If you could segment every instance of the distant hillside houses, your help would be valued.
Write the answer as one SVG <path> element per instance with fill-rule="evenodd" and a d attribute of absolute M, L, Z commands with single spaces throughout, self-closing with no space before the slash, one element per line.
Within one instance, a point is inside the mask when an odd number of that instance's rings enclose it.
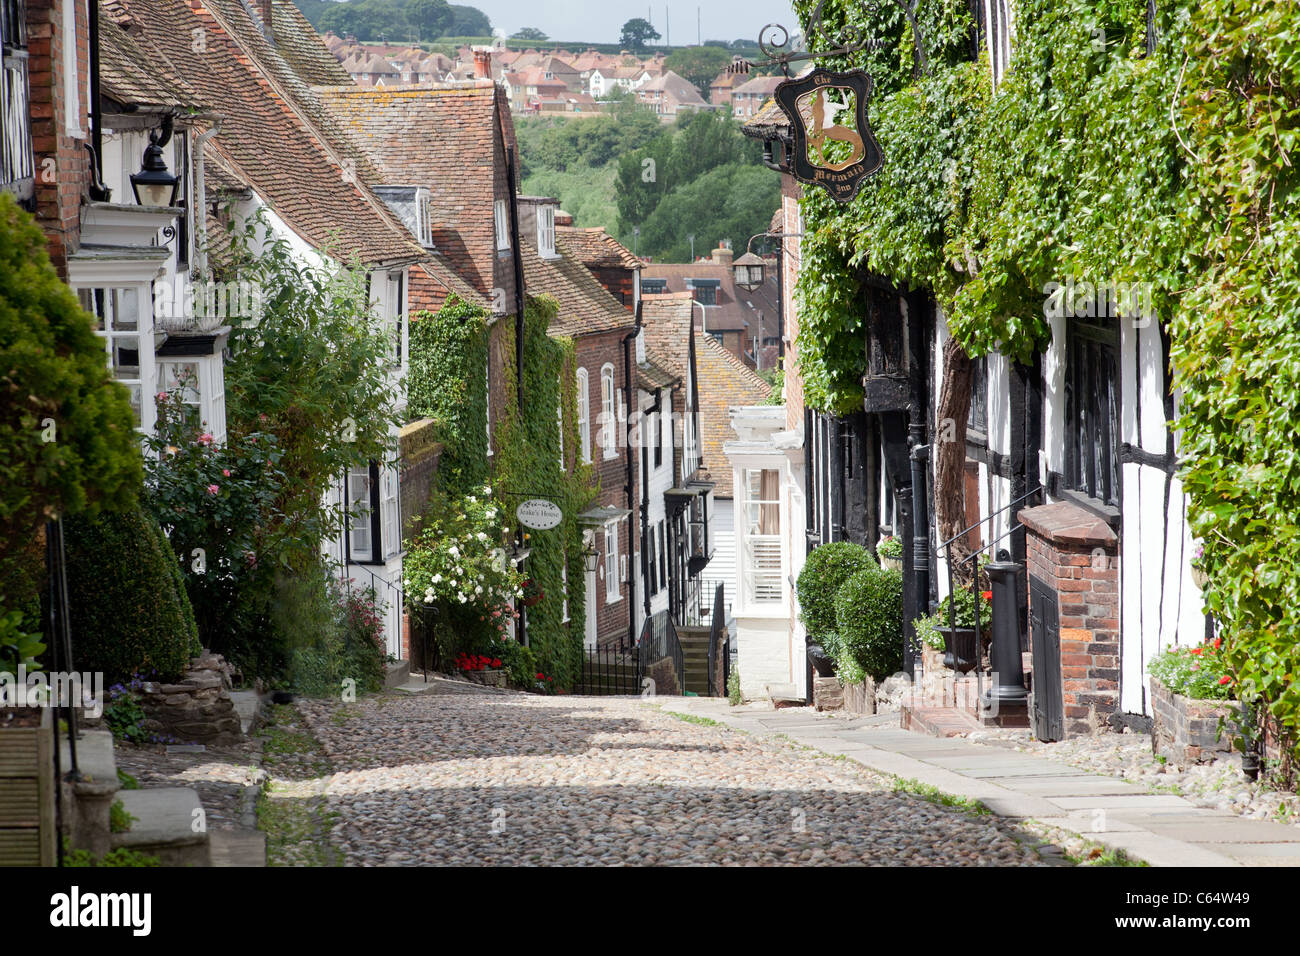
<path fill-rule="evenodd" d="M 471 79 L 476 76 L 476 56 L 490 56 L 492 78 L 505 88 L 511 111 L 520 114 L 559 113 L 598 113 L 609 98 L 629 93 L 668 122 L 684 111 L 731 108 L 741 115 L 752 115 L 762 106 L 777 81 L 771 77 L 749 80 L 723 72 L 711 83 L 707 100 L 692 83 L 666 67 L 662 51 L 643 57 L 626 52 L 611 55 L 591 49 L 575 52 L 561 48 L 516 50 L 461 46 L 453 57 L 408 45 L 359 43 L 354 36 L 342 37 L 327 31 L 323 37 L 325 45 L 359 86 L 419 85 Z"/>

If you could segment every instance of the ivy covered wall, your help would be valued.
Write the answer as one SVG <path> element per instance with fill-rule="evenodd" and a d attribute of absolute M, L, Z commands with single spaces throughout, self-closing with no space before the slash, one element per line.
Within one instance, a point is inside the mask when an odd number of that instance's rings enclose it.
<path fill-rule="evenodd" d="M 498 397 L 502 407 L 494 464 L 493 487 L 512 523 L 516 505 L 525 498 L 545 498 L 559 505 L 565 518 L 556 529 L 524 532 L 531 551 L 524 572 L 544 594 L 541 601 L 527 610 L 527 638 L 540 670 L 562 688 L 571 688 L 580 673 L 585 607 L 582 530 L 576 517 L 594 499 L 590 466 L 576 461 L 573 451 L 579 447 L 573 340 L 549 337 L 547 330 L 558 308 L 554 300 L 544 296 L 529 298 L 525 311 L 523 378 L 524 403 L 521 409 L 515 388 Z M 515 383 L 518 367 L 513 336 L 504 338 L 504 380 Z M 566 619 L 564 601 L 566 573 L 570 588 Z"/>
<path fill-rule="evenodd" d="M 444 448 L 435 493 L 443 504 L 473 494 L 490 485 L 503 521 L 504 539 L 513 541 L 519 529 L 513 513 L 525 498 L 544 498 L 559 504 L 565 518 L 557 528 L 544 531 L 523 530 L 530 554 L 523 571 L 533 582 L 527 593 L 543 595 L 526 611 L 527 639 L 536 668 L 548 677 L 547 686 L 567 690 L 580 673 L 585 597 L 581 529 L 575 517 L 592 501 L 591 466 L 577 461 L 574 452 L 579 446 L 573 342 L 546 334 L 557 307 L 553 299 L 530 298 L 525 311 L 524 364 L 524 403 L 521 409 L 516 388 L 518 369 L 514 334 L 501 334 L 496 347 L 501 350 L 500 393 L 492 397 L 496 413 L 493 434 L 494 456 L 487 456 L 488 381 L 485 372 L 490 342 L 486 311 L 453 298 L 436 314 L 423 312 L 412 315 L 410 343 L 409 415 L 432 418 Z M 565 604 L 565 575 L 570 583 L 567 610 Z"/>
<path fill-rule="evenodd" d="M 1179 393 L 1181 475 L 1191 500 L 1189 521 L 1206 548 L 1203 563 L 1212 575 L 1206 598 L 1223 631 L 1243 697 L 1260 696 L 1293 740 L 1300 731 L 1300 641 L 1300 311 L 1294 151 L 1300 115 L 1300 16 L 1291 5 L 1232 0 L 1159 1 L 1155 35 L 1148 37 L 1145 0 L 1013 0 L 1015 27 L 1012 63 L 995 94 L 986 52 L 974 62 L 969 9 L 963 0 L 920 0 L 918 15 L 924 58 L 898 5 L 826 0 L 823 35 L 834 39 L 852 27 L 884 41 L 880 47 L 823 63 L 830 68 L 865 67 L 876 83 L 868 114 L 885 156 L 885 167 L 844 207 L 812 188 L 801 202 L 806 227 L 798 285 L 800 368 L 809 405 L 842 413 L 860 407 L 864 328 L 854 302 L 863 269 L 906 287 L 930 287 L 956 338 L 972 356 L 995 350 L 1024 361 L 1050 341 L 1042 306 L 1047 283 L 1076 280 L 1144 283 L 1172 341 L 1172 385 Z M 805 27 L 815 0 L 795 0 Z"/>

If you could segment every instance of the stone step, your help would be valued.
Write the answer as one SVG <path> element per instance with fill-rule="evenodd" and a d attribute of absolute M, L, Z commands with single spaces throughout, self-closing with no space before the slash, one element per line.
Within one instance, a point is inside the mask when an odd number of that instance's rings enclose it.
<path fill-rule="evenodd" d="M 261 713 L 265 702 L 264 696 L 253 690 L 230 691 L 230 698 L 240 721 L 241 733 L 247 735 L 253 727 Z"/>
<path fill-rule="evenodd" d="M 389 689 L 401 686 L 409 682 L 411 673 L 410 660 L 388 662 L 384 685 L 385 689 Z"/>
<path fill-rule="evenodd" d="M 111 849 L 123 847 L 158 858 L 162 866 L 211 866 L 209 838 L 198 793 L 192 788 L 172 787 L 120 791 L 118 797 L 127 812 L 136 819 L 127 832 L 110 834 Z"/>
<path fill-rule="evenodd" d="M 209 835 L 210 858 L 212 867 L 266 867 L 266 834 L 260 831 L 244 830 L 212 830 Z"/>
<path fill-rule="evenodd" d="M 77 762 L 80 779 L 75 782 L 64 782 L 63 787 L 65 811 L 63 831 L 68 835 L 72 848 L 88 850 L 94 857 L 101 857 L 109 850 L 110 808 L 120 787 L 117 775 L 112 734 L 108 729 L 83 730 L 77 741 Z M 71 768 L 71 756 L 66 738 L 60 734 L 61 766 L 65 773 Z"/>

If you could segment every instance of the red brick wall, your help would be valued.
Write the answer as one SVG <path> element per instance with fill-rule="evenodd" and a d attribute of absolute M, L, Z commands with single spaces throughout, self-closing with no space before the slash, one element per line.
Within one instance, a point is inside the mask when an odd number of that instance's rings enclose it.
<path fill-rule="evenodd" d="M 1094 733 L 1105 723 L 1107 717 L 1118 710 L 1120 653 L 1119 634 L 1118 543 L 1102 544 L 1063 537 L 1050 537 L 1031 526 L 1027 538 L 1028 572 L 1057 591 L 1062 691 L 1066 735 Z M 1054 505 L 1046 508 L 1060 508 L 1068 506 Z M 1041 676 L 1034 674 L 1035 684 Z"/>
<path fill-rule="evenodd" d="M 598 282 L 609 292 L 624 303 L 629 312 L 635 312 L 634 297 L 634 271 L 629 269 L 600 268 L 591 270 Z"/>
<path fill-rule="evenodd" d="M 614 366 L 615 390 L 625 390 L 623 331 L 583 336 L 575 340 L 575 354 L 578 366 L 587 369 L 592 447 L 593 482 L 598 483 L 600 491 L 593 505 L 610 505 L 623 509 L 628 507 L 626 491 L 626 450 L 621 439 L 625 425 L 622 421 L 617 424 L 620 438 L 617 457 L 606 460 L 598 439 L 598 417 L 601 407 L 601 369 L 607 362 Z M 598 575 L 595 599 L 598 643 L 604 645 L 626 639 L 629 628 L 629 589 L 625 578 L 620 581 L 619 592 L 623 599 L 609 604 L 605 597 L 605 582 Z M 619 554 L 626 557 L 633 574 L 631 544 L 636 543 L 629 538 L 628 518 L 619 521 Z M 634 467 L 633 517 L 639 530 L 639 508 L 640 494 L 639 467 Z M 604 567 L 604 529 L 597 529 L 596 547 L 601 554 L 601 567 Z M 625 403 L 630 400 L 625 392 Z"/>
<path fill-rule="evenodd" d="M 77 13 L 78 76 L 65 77 L 62 22 L 62 4 L 69 0 L 28 0 L 27 11 L 31 128 L 35 166 L 35 190 L 38 219 L 47 236 L 51 258 L 62 277 L 67 277 L 67 256 L 80 246 L 80 204 L 90 182 L 89 153 L 84 147 L 86 140 L 67 136 L 63 86 L 69 82 L 82 89 L 80 78 L 88 75 L 89 50 L 86 17 L 83 9 Z M 79 99 L 79 110 L 85 110 L 83 91 Z M 84 128 L 89 124 L 82 120 L 78 125 Z"/>

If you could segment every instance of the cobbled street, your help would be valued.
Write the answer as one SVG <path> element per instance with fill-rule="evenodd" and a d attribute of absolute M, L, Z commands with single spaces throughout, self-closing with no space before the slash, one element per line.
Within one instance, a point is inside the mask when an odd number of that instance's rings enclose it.
<path fill-rule="evenodd" d="M 322 800 L 318 811 L 343 862 L 362 865 L 475 864 L 814 864 L 1041 865 L 1031 839 L 1021 843 L 1004 823 L 894 790 L 894 782 L 845 759 L 671 715 L 652 702 L 622 698 L 541 697 L 511 694 L 459 694 L 446 696 L 376 697 L 349 704 L 305 700 L 296 704 L 331 771 L 271 788 L 279 800 Z"/>

